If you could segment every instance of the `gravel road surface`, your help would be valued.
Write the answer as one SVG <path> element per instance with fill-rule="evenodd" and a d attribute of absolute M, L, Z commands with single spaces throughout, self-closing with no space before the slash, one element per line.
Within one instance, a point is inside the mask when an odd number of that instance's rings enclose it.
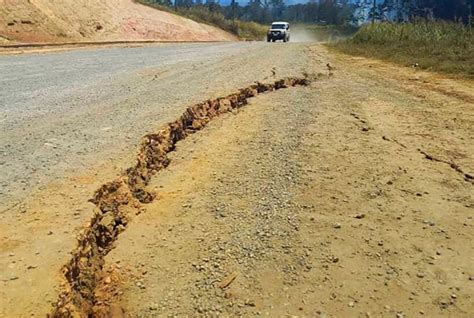
<path fill-rule="evenodd" d="M 240 42 L 242 43 L 164 45 L 133 48 L 114 48 L 12 56 L 0 56 L 0 102 L 1 108 L 0 145 L 0 210 L 4 219 L 0 226 L 0 247 L 5 256 L 0 262 L 0 280 L 10 292 L 1 295 L 0 312 L 20 315 L 27 311 L 46 313 L 51 309 L 51 303 L 56 301 L 61 280 L 59 274 L 76 242 L 75 235 L 80 227 L 88 223 L 94 211 L 88 200 L 100 185 L 111 180 L 133 162 L 141 137 L 180 116 L 187 107 L 201 101 L 230 94 L 257 81 L 271 81 L 288 76 L 301 76 L 307 61 L 306 47 L 297 43 L 290 46 Z M 36 292 L 22 308 L 16 306 L 32 288 Z"/>
<path fill-rule="evenodd" d="M 3 204 L 16 203 L 37 188 L 69 172 L 88 167 L 99 158 L 110 158 L 133 148 L 141 135 L 153 125 L 159 125 L 175 118 L 189 103 L 242 86 L 272 75 L 266 56 L 284 59 L 292 56 L 282 56 L 287 50 L 272 53 L 268 47 L 259 43 L 226 43 L 222 44 L 200 44 L 162 45 L 149 47 L 100 49 L 57 53 L 10 56 L 0 56 L 0 165 L 3 171 L 0 177 L 0 200 Z M 258 55 L 263 58 L 253 58 Z"/>
<path fill-rule="evenodd" d="M 76 292 L 63 309 L 93 308 L 116 317 L 210 316 L 407 317 L 473 317 L 473 268 L 474 82 L 339 54 L 318 43 L 233 43 L 166 45 L 129 49 L 102 49 L 49 54 L 0 57 L 2 119 L 0 141 L 1 152 L 0 295 L 0 317 L 45 316 L 72 287 Z M 116 219 L 105 203 L 100 211 L 88 200 L 99 187 L 113 180 L 135 160 L 139 138 L 178 118 L 187 107 L 210 98 L 225 96 L 256 81 L 271 82 L 284 77 L 304 74 L 312 80 L 312 84 L 266 92 L 249 99 L 249 104 L 210 120 L 206 127 L 178 142 L 169 155 L 170 165 L 153 176 L 143 192 L 157 194 L 153 202 L 138 202 L 134 197 L 109 187 L 113 200 L 120 200 L 124 215 Z M 109 229 L 120 229 L 118 238 L 103 249 L 77 244 L 76 235 L 86 232 L 105 238 Z M 145 148 L 155 155 L 161 149 L 158 136 Z M 66 281 L 64 267 L 84 270 Z"/>

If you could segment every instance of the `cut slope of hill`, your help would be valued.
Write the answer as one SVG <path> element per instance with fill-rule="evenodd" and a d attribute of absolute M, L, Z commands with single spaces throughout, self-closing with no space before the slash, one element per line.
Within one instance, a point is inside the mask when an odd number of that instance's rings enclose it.
<path fill-rule="evenodd" d="M 199 23 L 170 13 L 157 10 L 136 3 L 132 0 L 32 0 L 0 0 L 0 43 L 13 42 L 56 42 L 79 41 L 145 40 L 210 41 L 231 40 L 236 38 L 232 35 L 215 27 Z"/>

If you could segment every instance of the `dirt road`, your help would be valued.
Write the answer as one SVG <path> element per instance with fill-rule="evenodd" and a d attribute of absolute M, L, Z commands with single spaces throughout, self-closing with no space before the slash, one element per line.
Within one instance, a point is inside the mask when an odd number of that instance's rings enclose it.
<path fill-rule="evenodd" d="M 10 198 L 17 197 L 20 203 L 2 213 L 0 257 L 0 316 L 42 316 L 51 311 L 61 293 L 63 302 L 73 300 L 63 310 L 92 307 L 96 314 L 109 313 L 134 317 L 167 316 L 253 316 L 400 317 L 437 316 L 470 317 L 474 312 L 473 232 L 474 116 L 474 83 L 328 52 L 321 44 L 270 45 L 246 43 L 199 47 L 203 57 L 150 67 L 150 58 L 131 68 L 131 61 L 123 62 L 122 68 L 110 69 L 110 83 L 91 71 L 84 74 L 98 83 L 90 91 L 103 91 L 100 102 L 77 95 L 83 106 L 50 107 L 44 120 L 33 118 L 18 112 L 1 123 L 18 130 L 4 139 L 30 155 L 9 150 L 11 161 L 49 161 L 47 152 L 33 152 L 27 139 L 18 147 L 27 123 L 38 128 L 29 134 L 38 138 L 48 129 L 68 134 L 75 127 L 77 135 L 67 138 L 70 147 L 88 147 L 84 157 L 56 146 L 58 162 L 68 162 L 70 170 L 55 162 L 49 166 L 53 174 L 45 178 L 40 190 L 28 185 L 23 193 L 6 181 Z M 154 193 L 157 198 L 141 204 L 135 197 L 123 196 L 117 217 L 109 220 L 106 199 L 98 204 L 102 212 L 94 237 L 107 238 L 110 233 L 121 233 L 109 244 L 97 246 L 82 240 L 84 248 L 76 249 L 75 236 L 90 223 L 95 207 L 88 201 L 99 186 L 116 179 L 124 168 L 133 166 L 139 137 L 177 119 L 187 107 L 209 98 L 225 96 L 258 80 L 269 83 L 288 76 L 301 77 L 306 75 L 312 83 L 262 93 L 248 99 L 248 104 L 214 118 L 171 148 L 169 165 L 152 176 L 139 194 Z M 73 278 L 65 281 L 60 269 L 66 265 L 66 275 Z M 97 54 L 124 53 L 119 50 L 93 52 Z M 160 143 L 159 132 L 149 144 Z M 8 177 L 13 169 L 2 165 Z M 71 264 L 82 272 L 70 273 Z"/>

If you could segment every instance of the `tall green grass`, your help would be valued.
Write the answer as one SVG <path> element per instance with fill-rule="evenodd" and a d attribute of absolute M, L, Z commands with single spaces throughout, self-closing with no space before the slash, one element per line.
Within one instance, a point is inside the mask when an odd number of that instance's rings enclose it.
<path fill-rule="evenodd" d="M 470 27 L 459 23 L 441 22 L 417 22 L 400 24 L 392 23 L 383 23 L 364 26 L 350 39 L 337 43 L 336 47 L 345 53 L 386 59 L 409 66 L 417 63 L 421 68 L 462 75 L 474 79 L 474 32 Z"/>

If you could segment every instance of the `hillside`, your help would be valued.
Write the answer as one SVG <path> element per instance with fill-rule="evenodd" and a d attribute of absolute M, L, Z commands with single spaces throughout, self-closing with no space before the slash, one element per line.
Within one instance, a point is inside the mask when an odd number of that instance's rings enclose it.
<path fill-rule="evenodd" d="M 25 42 L 56 42 L 79 41 L 145 40 L 144 39 L 162 40 L 193 41 L 233 40 L 234 36 L 220 29 L 193 21 L 170 13 L 157 10 L 138 4 L 130 0 L 79 0 L 75 1 L 23 0 L 0 0 L 0 43 Z"/>

